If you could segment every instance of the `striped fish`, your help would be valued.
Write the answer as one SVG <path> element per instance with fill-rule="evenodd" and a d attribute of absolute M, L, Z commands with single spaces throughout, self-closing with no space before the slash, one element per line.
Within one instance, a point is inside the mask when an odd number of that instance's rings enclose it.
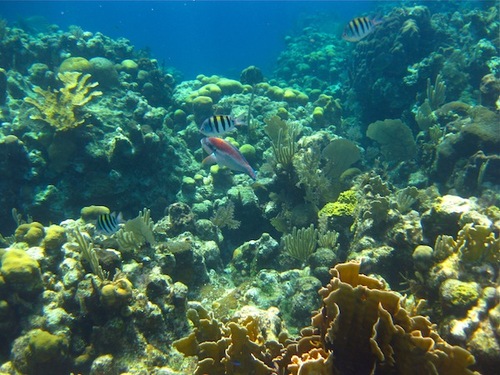
<path fill-rule="evenodd" d="M 114 212 L 110 214 L 103 214 L 98 217 L 97 222 L 97 230 L 102 233 L 110 235 L 116 233 L 120 227 L 120 224 L 124 221 L 121 213 L 117 214 Z"/>
<path fill-rule="evenodd" d="M 236 119 L 228 115 L 215 115 L 206 119 L 202 124 L 199 131 L 206 136 L 219 136 L 235 129 L 236 126 L 240 126 L 245 125 L 238 119 Z"/>
<path fill-rule="evenodd" d="M 357 42 L 361 40 L 370 34 L 375 30 L 376 25 L 380 24 L 382 21 L 378 19 L 366 17 L 358 17 L 350 21 L 345 28 L 342 37 L 343 39 L 349 42 Z"/>

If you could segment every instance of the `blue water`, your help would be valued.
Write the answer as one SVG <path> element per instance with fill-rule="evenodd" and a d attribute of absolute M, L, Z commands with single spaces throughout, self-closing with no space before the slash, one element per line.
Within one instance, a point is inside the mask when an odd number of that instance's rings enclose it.
<path fill-rule="evenodd" d="M 174 67 L 182 73 L 185 79 L 191 79 L 201 73 L 208 75 L 215 74 L 238 78 L 241 70 L 250 65 L 257 65 L 267 74 L 271 74 L 278 55 L 284 48 L 284 37 L 295 30 L 306 15 L 317 13 L 323 13 L 339 24 L 347 22 L 350 18 L 375 9 L 377 2 L 373 1 L 191 1 L 150 2 L 116 1 L 38 1 L 22 2 L 2 1 L 0 5 L 0 15 L 11 24 L 20 19 L 35 16 L 41 16 L 66 31 L 69 25 L 77 25 L 87 31 L 100 32 L 113 38 L 122 37 L 128 38 L 137 49 L 150 48 L 152 56 L 167 66 Z M 341 32 L 332 28 L 331 32 Z"/>

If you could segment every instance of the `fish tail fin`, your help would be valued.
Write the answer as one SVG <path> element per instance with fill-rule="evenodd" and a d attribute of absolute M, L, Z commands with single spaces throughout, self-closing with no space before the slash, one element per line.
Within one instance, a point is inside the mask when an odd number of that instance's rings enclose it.
<path fill-rule="evenodd" d="M 119 212 L 116 217 L 117 223 L 120 224 L 124 223 L 125 221 L 123 217 L 123 216 L 122 212 Z"/>
<path fill-rule="evenodd" d="M 371 19 L 372 24 L 375 26 L 380 24 L 384 22 L 384 16 L 382 14 L 378 13 L 373 17 Z"/>

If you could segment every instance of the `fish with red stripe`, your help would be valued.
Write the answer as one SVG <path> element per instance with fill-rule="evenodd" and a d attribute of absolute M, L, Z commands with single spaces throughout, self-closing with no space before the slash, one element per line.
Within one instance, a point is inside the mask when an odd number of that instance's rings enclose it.
<path fill-rule="evenodd" d="M 206 137 L 201 140 L 202 147 L 209 155 L 201 162 L 205 165 L 219 164 L 219 166 L 223 166 L 235 171 L 243 172 L 249 175 L 254 181 L 256 178 L 256 173 L 245 158 L 238 149 L 223 139 L 215 137 Z"/>

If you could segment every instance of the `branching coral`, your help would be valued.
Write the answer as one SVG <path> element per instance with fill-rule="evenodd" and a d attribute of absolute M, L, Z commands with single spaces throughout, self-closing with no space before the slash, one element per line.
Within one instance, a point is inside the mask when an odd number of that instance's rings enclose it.
<path fill-rule="evenodd" d="M 457 235 L 456 247 L 461 255 L 461 260 L 469 263 L 486 262 L 500 266 L 500 240 L 489 227 L 481 225 L 474 225 L 469 223 L 464 225 Z"/>
<path fill-rule="evenodd" d="M 92 243 L 90 239 L 89 239 L 77 229 L 73 233 L 78 244 L 80 248 L 82 257 L 89 263 L 92 273 L 96 275 L 100 280 L 104 280 L 107 278 L 102 268 L 99 263 L 97 256 Z"/>
<path fill-rule="evenodd" d="M 220 228 L 226 227 L 230 229 L 236 229 L 240 227 L 241 222 L 234 219 L 234 204 L 232 201 L 228 201 L 225 205 L 219 206 L 212 217 L 211 220 L 213 224 Z"/>
<path fill-rule="evenodd" d="M 99 84 L 97 82 L 87 83 L 88 79 L 92 76 L 86 74 L 81 78 L 82 72 L 68 72 L 58 73 L 58 78 L 64 86 L 57 90 L 44 90 L 36 85 L 32 90 L 39 96 L 39 100 L 29 97 L 25 98 L 25 102 L 29 103 L 37 109 L 39 113 L 30 116 L 31 119 L 44 121 L 58 131 L 66 131 L 77 127 L 84 123 L 84 119 L 78 117 L 77 110 L 82 107 L 96 97 L 102 95 L 102 91 L 90 91 Z"/>
<path fill-rule="evenodd" d="M 278 339 L 263 329 L 255 314 L 228 324 L 221 324 L 202 308 L 188 310 L 187 316 L 196 327 L 190 335 L 173 343 L 174 347 L 187 356 L 198 355 L 198 365 L 194 374 L 324 374 L 422 374 L 469 375 L 476 374 L 467 368 L 474 363 L 474 358 L 466 349 L 450 345 L 440 337 L 432 323 L 423 316 L 414 316 L 403 307 L 404 303 L 396 292 L 384 290 L 383 282 L 359 273 L 359 263 L 343 263 L 330 270 L 332 280 L 319 291 L 324 304 L 312 317 L 312 327 L 306 327 L 301 332 L 301 337 L 296 341 L 289 339 L 285 333 L 281 332 Z"/>
<path fill-rule="evenodd" d="M 265 121 L 267 125 L 264 129 L 266 133 L 272 141 L 272 147 L 276 164 L 287 170 L 291 168 L 294 155 L 296 154 L 297 148 L 296 138 L 300 131 L 300 127 L 295 123 L 287 124 L 276 115 Z"/>
<path fill-rule="evenodd" d="M 442 78 L 442 74 L 437 74 L 434 85 L 432 85 L 429 77 L 427 80 L 427 99 L 432 110 L 435 110 L 444 102 L 446 97 L 445 92 L 446 94 L 446 86 Z"/>
<path fill-rule="evenodd" d="M 191 309 L 187 311 L 187 316 L 193 323 L 195 327 L 193 332 L 188 336 L 174 342 L 173 346 L 182 353 L 189 356 L 196 355 L 198 359 L 198 364 L 193 374 L 197 375 L 206 374 L 218 375 L 231 374 L 249 374 L 264 375 L 273 373 L 272 362 L 272 358 L 277 355 L 282 346 L 275 341 L 269 340 L 268 334 L 264 336 L 258 316 L 253 316 L 223 325 L 216 320 L 205 310 L 201 306 L 197 309 Z"/>
<path fill-rule="evenodd" d="M 150 210 L 146 208 L 137 215 L 137 217 L 126 222 L 124 228 L 120 229 L 116 234 L 117 240 L 121 250 L 128 251 L 133 251 L 141 247 L 146 242 L 153 245 L 156 242 L 154 238 L 153 231 L 154 223 L 150 217 Z"/>

